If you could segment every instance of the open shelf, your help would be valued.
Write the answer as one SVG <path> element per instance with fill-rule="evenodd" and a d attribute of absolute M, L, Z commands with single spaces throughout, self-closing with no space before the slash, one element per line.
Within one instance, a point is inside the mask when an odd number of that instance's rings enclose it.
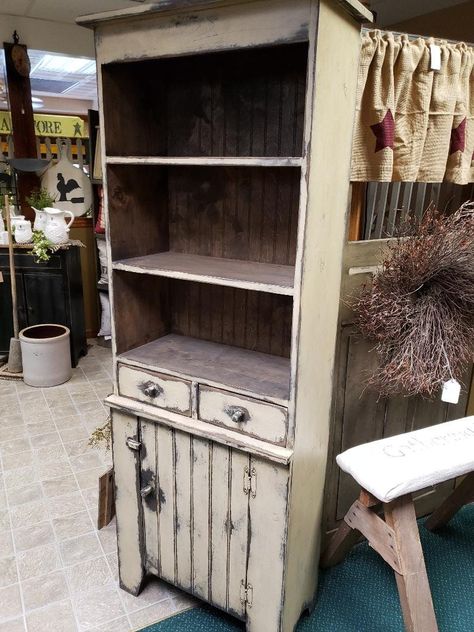
<path fill-rule="evenodd" d="M 229 388 L 233 388 L 267 397 L 286 401 L 289 397 L 290 369 L 290 359 L 180 335 L 169 334 L 142 346 L 126 352 L 118 356 L 118 360 L 131 361 L 151 368 L 164 370 L 187 377 L 210 381 Z"/>
<path fill-rule="evenodd" d="M 294 274 L 294 267 L 290 266 L 246 261 L 172 252 L 164 252 L 140 257 L 121 260 L 113 263 L 113 269 L 137 273 L 208 283 L 285 295 L 293 296 Z"/>
<path fill-rule="evenodd" d="M 306 42 L 294 44 L 210 53 L 179 57 L 105 64 L 102 69 L 106 156 L 159 156 L 218 157 L 303 156 L 303 136 L 308 47 Z M 123 94 L 126 85 L 126 99 Z"/>
<path fill-rule="evenodd" d="M 233 166 L 238 167 L 246 166 L 251 167 L 300 167 L 303 163 L 303 158 L 299 157 L 207 157 L 166 157 L 144 156 L 110 156 L 106 158 L 106 164 L 131 165 L 150 165 L 173 166 L 210 166 L 229 167 Z"/>

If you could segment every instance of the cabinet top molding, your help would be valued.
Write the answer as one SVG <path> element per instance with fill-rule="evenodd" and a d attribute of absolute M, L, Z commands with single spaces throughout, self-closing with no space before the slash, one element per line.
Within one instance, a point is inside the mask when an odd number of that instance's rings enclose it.
<path fill-rule="evenodd" d="M 160 13 L 172 13 L 193 10 L 202 10 L 214 7 L 249 3 L 256 0 L 160 0 L 157 2 L 131 7 L 126 9 L 114 10 L 80 16 L 76 20 L 77 24 L 92 28 L 102 22 L 107 22 L 115 20 L 138 18 L 148 15 Z M 363 23 L 369 22 L 373 22 L 373 15 L 370 10 L 366 7 L 358 0 L 332 0 L 340 5 L 357 20 Z"/>

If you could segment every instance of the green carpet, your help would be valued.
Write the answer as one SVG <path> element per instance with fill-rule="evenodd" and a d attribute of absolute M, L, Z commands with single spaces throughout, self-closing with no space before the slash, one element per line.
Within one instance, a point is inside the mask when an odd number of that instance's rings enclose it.
<path fill-rule="evenodd" d="M 310 616 L 303 616 L 296 628 L 297 632 L 400 632 L 404 630 L 395 579 L 391 570 L 367 544 L 361 544 L 353 549 L 344 562 L 338 566 L 321 573 L 316 608 Z M 430 533 L 421 526 L 420 533 L 440 632 L 474 632 L 474 504 L 463 508 L 447 526 L 435 534 Z M 243 625 L 213 609 L 202 606 L 146 628 L 143 632 L 237 632 L 244 629 Z"/>

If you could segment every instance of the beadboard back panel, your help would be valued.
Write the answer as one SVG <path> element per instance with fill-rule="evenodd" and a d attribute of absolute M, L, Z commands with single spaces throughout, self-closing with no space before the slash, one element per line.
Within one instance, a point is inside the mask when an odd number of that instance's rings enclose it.
<path fill-rule="evenodd" d="M 116 308 L 115 312 L 117 348 L 119 354 L 170 333 L 211 341 L 278 356 L 289 357 L 291 341 L 292 297 L 208 284 L 169 279 L 143 274 L 137 275 L 129 272 L 115 271 L 113 275 L 114 280 Z"/>
<path fill-rule="evenodd" d="M 273 168 L 229 167 L 225 168 L 205 167 L 172 167 L 168 172 L 170 250 L 185 253 L 278 264 L 294 265 L 296 256 L 296 238 L 301 174 L 298 168 Z"/>
<path fill-rule="evenodd" d="M 301 173 L 298 167 L 279 168 L 265 167 L 190 167 L 127 165 L 108 165 L 109 213 L 111 220 L 112 256 L 116 260 L 166 251 L 287 265 L 295 265 L 296 243 Z"/>
<path fill-rule="evenodd" d="M 302 148 L 307 50 L 307 43 L 206 54 L 198 56 L 105 65 L 102 70 L 104 85 L 104 109 L 106 125 L 106 150 L 108 155 L 229 156 L 302 156 Z M 127 86 L 128 98 L 123 100 L 123 86 Z"/>

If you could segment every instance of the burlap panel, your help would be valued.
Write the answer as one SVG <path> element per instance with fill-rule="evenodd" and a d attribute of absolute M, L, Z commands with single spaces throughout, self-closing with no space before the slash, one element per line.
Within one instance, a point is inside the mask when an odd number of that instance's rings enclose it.
<path fill-rule="evenodd" d="M 356 181 L 377 181 L 440 182 L 445 180 L 459 184 L 465 184 L 474 181 L 473 153 L 474 149 L 474 50 L 462 43 L 453 45 L 445 42 L 435 42 L 441 47 L 441 70 L 431 70 L 430 39 L 409 40 L 408 36 L 401 36 L 375 31 L 363 35 L 359 71 L 351 180 Z M 392 144 L 391 116 L 394 122 L 394 132 Z"/>

